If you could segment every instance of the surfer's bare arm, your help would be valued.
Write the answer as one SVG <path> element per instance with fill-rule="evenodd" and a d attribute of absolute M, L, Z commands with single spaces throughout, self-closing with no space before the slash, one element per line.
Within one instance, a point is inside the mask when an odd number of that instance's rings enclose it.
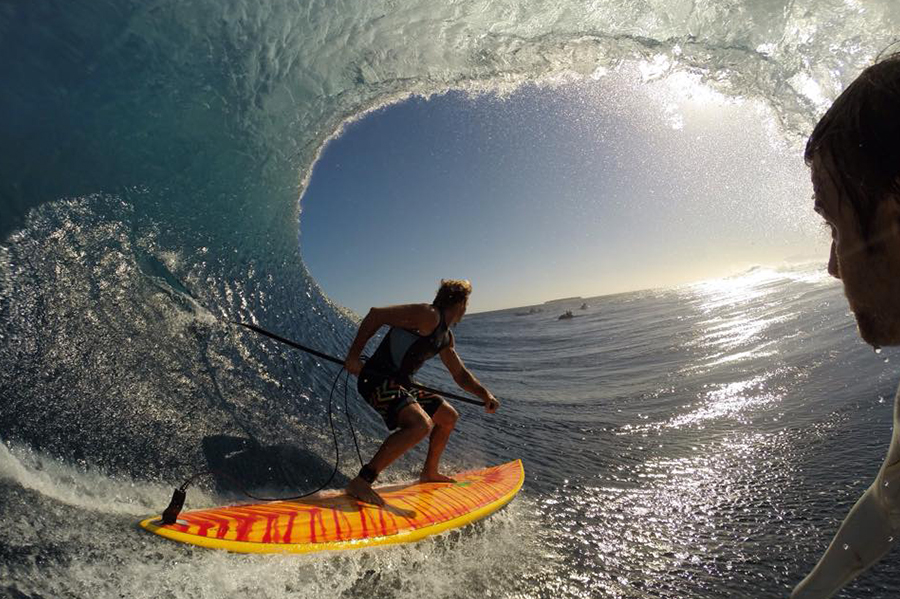
<path fill-rule="evenodd" d="M 431 331 L 440 323 L 440 316 L 434 308 L 427 304 L 406 304 L 384 307 L 375 307 L 371 308 L 360 324 L 357 334 L 349 350 L 345 360 L 345 368 L 354 375 L 358 375 L 362 368 L 361 354 L 367 343 L 383 325 L 387 325 L 415 331 Z"/>
<path fill-rule="evenodd" d="M 894 430 L 888 453 L 874 481 L 849 512 L 825 553 L 813 570 L 793 591 L 792 599 L 821 599 L 833 596 L 846 584 L 886 554 L 900 537 L 900 528 L 897 524 L 895 515 L 900 509 L 900 410 L 900 392 L 898 392 L 894 407 Z"/>
<path fill-rule="evenodd" d="M 485 408 L 488 413 L 494 413 L 500 407 L 500 401 L 476 379 L 476 377 L 467 369 L 451 344 L 440 352 L 440 356 L 442 361 L 459 387 L 481 398 L 484 402 Z"/>

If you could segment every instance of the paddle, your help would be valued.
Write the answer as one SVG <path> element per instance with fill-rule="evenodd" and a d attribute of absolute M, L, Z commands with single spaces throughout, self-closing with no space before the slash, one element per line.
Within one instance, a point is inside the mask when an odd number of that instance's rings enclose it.
<path fill-rule="evenodd" d="M 343 367 L 344 361 L 340 359 L 303 345 L 261 328 L 255 325 L 237 321 L 232 323 L 241 326 L 286 345 L 300 350 L 323 359 L 339 365 Z M 483 406 L 485 402 L 411 382 L 408 386 L 421 390 L 474 405 Z M 376 374 L 390 378 L 390 374 L 375 371 Z"/>

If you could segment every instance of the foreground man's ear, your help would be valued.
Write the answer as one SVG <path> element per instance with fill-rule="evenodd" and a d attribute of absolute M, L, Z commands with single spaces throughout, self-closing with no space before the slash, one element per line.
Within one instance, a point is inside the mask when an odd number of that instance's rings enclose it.
<path fill-rule="evenodd" d="M 874 245 L 880 250 L 895 251 L 900 252 L 900 194 L 891 194 L 884 201 L 880 202 L 875 211 L 871 228 Z"/>

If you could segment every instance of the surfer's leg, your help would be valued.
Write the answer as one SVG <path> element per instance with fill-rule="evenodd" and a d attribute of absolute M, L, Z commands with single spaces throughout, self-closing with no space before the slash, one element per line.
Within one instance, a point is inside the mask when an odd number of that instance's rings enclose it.
<path fill-rule="evenodd" d="M 387 438 L 368 464 L 378 474 L 398 458 L 428 435 L 432 429 L 432 420 L 418 403 L 412 403 L 402 408 L 397 417 L 398 429 Z"/>
<path fill-rule="evenodd" d="M 367 465 L 376 475 L 380 473 L 394 461 L 427 436 L 432 428 L 432 422 L 430 418 L 419 404 L 412 402 L 401 409 L 397 416 L 398 429 L 388 436 L 374 456 Z M 383 505 L 383 500 L 372 488 L 369 482 L 358 476 L 351 481 L 346 490 L 351 495 L 365 502 Z"/>
<path fill-rule="evenodd" d="M 458 412 L 451 406 L 441 399 L 438 407 L 432 416 L 434 426 L 431 432 L 427 457 L 420 478 L 424 482 L 455 482 L 452 478 L 439 473 L 439 464 L 441 456 L 458 419 Z"/>
<path fill-rule="evenodd" d="M 894 426 L 891 443 L 887 456 L 875 480 L 850 511 L 824 555 L 813 570 L 793 591 L 792 599 L 824 599 L 832 596 L 846 584 L 883 556 L 900 537 L 900 527 L 897 520 L 900 515 L 900 444 L 897 439 L 900 432 L 900 392 L 898 392 L 894 408 Z"/>

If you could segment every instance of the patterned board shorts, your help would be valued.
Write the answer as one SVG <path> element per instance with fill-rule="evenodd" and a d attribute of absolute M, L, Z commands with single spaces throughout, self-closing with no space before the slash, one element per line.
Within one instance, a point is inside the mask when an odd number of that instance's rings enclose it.
<path fill-rule="evenodd" d="M 389 430 L 395 430 L 398 426 L 397 418 L 401 410 L 411 404 L 418 402 L 429 416 L 433 416 L 445 400 L 441 396 L 418 389 L 403 386 L 390 379 L 386 380 L 374 381 L 361 377 L 358 384 L 358 389 L 360 393 L 367 402 L 383 419 Z"/>

